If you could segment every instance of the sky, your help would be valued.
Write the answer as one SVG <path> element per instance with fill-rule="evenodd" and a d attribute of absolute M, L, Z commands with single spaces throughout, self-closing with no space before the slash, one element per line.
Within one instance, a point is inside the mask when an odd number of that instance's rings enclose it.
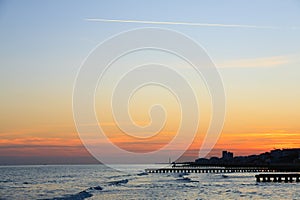
<path fill-rule="evenodd" d="M 300 87 L 300 1 L 294 0 L 281 1 L 277 0 L 230 1 L 170 1 L 140 1 L 136 0 L 88 1 L 33 1 L 10 1 L 0 0 L 0 141 L 0 164 L 89 163 L 97 162 L 84 147 L 75 127 L 72 108 L 72 93 L 77 74 L 83 61 L 97 45 L 113 35 L 136 28 L 154 27 L 171 29 L 187 35 L 202 46 L 216 65 L 223 81 L 226 97 L 226 116 L 221 136 L 210 155 L 220 156 L 220 152 L 225 149 L 231 151 L 236 155 L 256 154 L 278 148 L 289 148 L 300 147 Z M 154 103 L 149 94 L 160 94 L 158 99 L 165 104 L 173 117 L 168 121 L 163 130 L 169 140 L 178 125 L 178 106 L 172 95 L 165 91 L 149 87 L 134 96 L 129 108 L 136 123 L 142 125 L 149 123 L 148 107 Z M 124 148 L 139 151 L 148 151 L 143 145 L 131 146 L 126 139 L 119 135 L 115 125 L 110 125 L 112 118 L 101 111 L 101 91 L 97 90 L 95 109 L 99 118 L 104 117 L 109 118 L 104 129 L 111 134 L 110 139 Z M 192 72 L 178 59 L 162 53 L 146 52 L 123 60 L 123 64 L 133 62 L 136 57 L 144 59 L 159 58 L 161 62 L 170 62 L 184 74 L 186 73 L 191 83 L 196 79 Z M 199 85 L 200 96 L 203 100 L 199 107 L 203 114 L 199 133 L 192 149 L 198 147 L 201 143 L 210 118 L 209 96 L 202 81 Z M 159 137 L 155 144 L 163 145 L 164 140 Z M 169 160 L 165 155 L 160 158 L 159 162 Z M 111 71 L 110 78 L 114 77 L 118 71 Z M 109 81 L 105 91 L 111 91 Z M 126 162 L 121 157 L 117 157 L 119 162 Z M 114 157 L 109 153 L 104 150 L 105 155 Z M 105 19 L 119 21 L 102 21 Z"/>

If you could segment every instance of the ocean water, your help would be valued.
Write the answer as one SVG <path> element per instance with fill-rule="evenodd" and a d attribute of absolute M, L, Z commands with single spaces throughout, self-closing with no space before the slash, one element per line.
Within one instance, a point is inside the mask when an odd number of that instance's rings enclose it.
<path fill-rule="evenodd" d="M 46 165 L 42 166 L 0 166 L 0 199 L 61 199 L 59 200 L 68 199 L 103 199 L 107 200 L 112 199 L 300 199 L 300 183 L 256 183 L 255 177 L 255 173 L 206 174 L 150 174 L 144 173 L 144 169 L 149 167 L 149 165 L 123 165 L 122 167 L 129 170 L 129 172 L 118 172 L 102 165 Z"/>

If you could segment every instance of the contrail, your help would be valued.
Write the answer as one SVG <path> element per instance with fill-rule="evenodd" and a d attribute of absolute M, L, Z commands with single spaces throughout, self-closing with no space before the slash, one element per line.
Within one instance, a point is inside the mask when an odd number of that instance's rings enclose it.
<path fill-rule="evenodd" d="M 105 22 L 124 23 L 129 23 L 148 24 L 168 25 L 181 25 L 190 26 L 209 27 L 216 27 L 235 28 L 246 28 L 265 29 L 277 29 L 280 27 L 266 26 L 246 25 L 238 24 L 225 24 L 205 23 L 198 23 L 186 22 L 182 22 L 162 21 L 154 21 L 134 20 L 128 20 L 116 19 L 112 19 L 92 18 L 88 18 L 84 20 L 95 22 Z"/>

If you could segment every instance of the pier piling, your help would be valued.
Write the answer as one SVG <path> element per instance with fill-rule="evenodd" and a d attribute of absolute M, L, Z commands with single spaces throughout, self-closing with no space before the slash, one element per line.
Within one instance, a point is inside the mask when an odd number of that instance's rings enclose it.
<path fill-rule="evenodd" d="M 280 182 L 284 181 L 285 183 L 292 182 L 300 182 L 300 174 L 278 174 L 274 173 L 276 174 L 260 174 L 255 176 L 257 182 Z"/>

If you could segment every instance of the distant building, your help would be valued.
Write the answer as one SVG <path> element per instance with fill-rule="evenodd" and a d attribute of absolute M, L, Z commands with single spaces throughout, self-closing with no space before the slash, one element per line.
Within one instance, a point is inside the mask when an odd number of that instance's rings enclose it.
<path fill-rule="evenodd" d="M 263 165 L 283 165 L 281 164 L 288 165 L 298 165 L 300 168 L 300 148 L 295 148 L 291 149 L 276 149 L 272 150 L 269 152 L 262 153 L 258 155 L 241 156 L 235 157 L 234 156 L 232 152 L 226 151 L 222 151 L 222 158 L 213 157 L 209 159 L 205 158 L 200 158 L 195 161 L 196 163 L 206 165 L 226 165 L 230 164 L 249 165 L 258 165 L 256 166 Z"/>
<path fill-rule="evenodd" d="M 210 164 L 210 161 L 208 159 L 204 158 L 199 158 L 195 160 L 196 163 L 203 164 Z"/>
<path fill-rule="evenodd" d="M 232 152 L 224 151 L 222 153 L 222 159 L 227 159 L 225 160 L 232 159 L 233 159 L 233 153 Z"/>

